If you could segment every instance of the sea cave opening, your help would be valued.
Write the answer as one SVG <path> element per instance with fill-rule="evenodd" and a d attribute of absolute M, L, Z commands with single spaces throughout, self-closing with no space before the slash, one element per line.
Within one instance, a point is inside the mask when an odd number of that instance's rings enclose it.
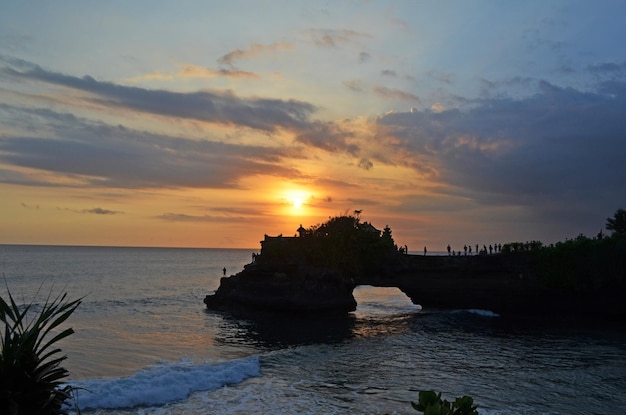
<path fill-rule="evenodd" d="M 409 297 L 397 287 L 382 287 L 367 285 L 359 285 L 353 291 L 353 295 L 357 303 L 357 307 L 355 313 L 356 317 L 379 317 L 417 313 L 421 311 L 422 307 L 413 303 Z"/>

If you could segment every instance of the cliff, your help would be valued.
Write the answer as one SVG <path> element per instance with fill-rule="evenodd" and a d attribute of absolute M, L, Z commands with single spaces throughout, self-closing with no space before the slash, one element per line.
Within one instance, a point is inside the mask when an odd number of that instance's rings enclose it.
<path fill-rule="evenodd" d="M 209 309 L 224 310 L 267 310 L 285 313 L 346 314 L 355 310 L 357 305 L 352 293 L 357 286 L 366 285 L 398 288 L 423 309 L 485 309 L 504 315 L 529 315 L 626 321 L 625 281 L 621 255 L 612 267 L 616 270 L 609 281 L 596 278 L 580 279 L 578 286 L 571 286 L 572 277 L 563 279 L 569 284 L 562 284 L 561 279 L 546 279 L 546 266 L 539 251 L 515 252 L 469 256 L 438 256 L 406 255 L 394 246 L 387 227 L 383 236 L 370 225 L 364 226 L 350 217 L 340 224 L 342 232 L 329 233 L 327 228 L 319 228 L 300 237 L 266 237 L 262 244 L 261 253 L 237 275 L 222 278 L 218 290 L 203 300 Z M 549 265 L 554 263 L 554 259 L 549 259 Z"/>

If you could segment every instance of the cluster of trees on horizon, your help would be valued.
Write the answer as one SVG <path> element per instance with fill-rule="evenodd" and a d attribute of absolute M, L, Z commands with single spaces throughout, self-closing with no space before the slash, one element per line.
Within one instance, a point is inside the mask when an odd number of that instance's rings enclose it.
<path fill-rule="evenodd" d="M 622 290 L 626 289 L 626 210 L 619 208 L 613 216 L 606 219 L 605 229 L 612 234 L 606 237 L 601 230 L 597 236 L 591 238 L 581 234 L 574 238 L 546 246 L 537 241 L 523 244 L 519 243 L 508 244 L 507 248 L 508 252 L 530 252 L 539 255 L 539 274 L 541 281 L 546 287 L 556 289 L 573 292 L 579 292 L 618 289 Z"/>

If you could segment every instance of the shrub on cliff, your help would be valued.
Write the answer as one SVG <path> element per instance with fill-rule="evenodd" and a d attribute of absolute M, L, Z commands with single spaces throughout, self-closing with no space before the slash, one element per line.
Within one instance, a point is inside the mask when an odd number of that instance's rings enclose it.
<path fill-rule="evenodd" d="M 611 237 L 591 239 L 581 234 L 577 238 L 556 244 L 541 250 L 540 257 L 540 276 L 542 281 L 547 287 L 576 292 L 581 292 L 593 290 L 614 289 L 626 289 L 626 278 L 624 274 L 626 267 L 626 234 L 616 234 Z"/>
<path fill-rule="evenodd" d="M 318 266 L 335 269 L 347 276 L 360 274 L 365 270 L 371 271 L 384 269 L 389 257 L 398 253 L 391 235 L 391 230 L 387 227 L 383 233 L 367 222 L 361 222 L 358 216 L 344 215 L 330 218 L 326 223 L 310 227 L 306 232 L 302 242 L 307 260 L 313 264 Z"/>
<path fill-rule="evenodd" d="M 38 414 L 45 415 L 66 413 L 62 407 L 65 401 L 71 398 L 72 387 L 68 385 L 63 386 L 62 380 L 68 376 L 68 371 L 60 366 L 67 356 L 58 356 L 62 351 L 54 346 L 58 342 L 75 332 L 70 328 L 57 332 L 57 328 L 68 319 L 82 300 L 66 301 L 66 293 L 53 299 L 48 298 L 32 321 L 29 315 L 34 307 L 32 303 L 24 307 L 18 306 L 9 292 L 8 301 L 0 297 L 0 319 L 4 324 L 4 329 L 0 334 L 2 350 L 0 352 L 0 414 Z"/>

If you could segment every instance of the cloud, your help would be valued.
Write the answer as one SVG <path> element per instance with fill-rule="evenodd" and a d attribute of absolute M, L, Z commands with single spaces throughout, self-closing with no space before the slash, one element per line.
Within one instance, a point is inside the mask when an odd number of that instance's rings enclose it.
<path fill-rule="evenodd" d="M 291 178 L 300 177 L 300 172 L 283 161 L 304 155 L 301 147 L 295 146 L 270 147 L 232 144 L 216 141 L 187 139 L 142 131 L 86 120 L 69 113 L 61 113 L 43 108 L 24 108 L 0 104 L 0 113 L 4 112 L 8 123 L 12 124 L 10 132 L 0 138 L 0 160 L 9 165 L 55 173 L 58 180 L 51 176 L 32 175 L 38 179 L 34 180 L 17 170 L 0 170 L 0 182 L 17 184 L 113 187 L 122 188 L 165 187 L 229 188 L 238 187 L 242 178 L 257 175 L 272 175 Z M 123 86 L 107 82 L 99 82 L 88 76 L 81 78 L 48 71 L 25 61 L 11 61 L 12 66 L 1 69 L 3 75 L 24 81 L 39 81 L 90 93 L 89 100 L 113 108 L 125 108 L 176 118 L 185 118 L 249 128 L 271 133 L 285 131 L 293 135 L 294 142 L 329 152 L 343 152 L 355 156 L 359 151 L 353 133 L 332 122 L 313 121 L 308 118 L 317 108 L 306 102 L 260 98 L 239 98 L 228 92 L 201 92 L 182 93 Z"/>
<path fill-rule="evenodd" d="M 256 73 L 232 69 L 225 69 L 223 68 L 217 69 L 189 64 L 182 64 L 178 72 L 171 74 L 157 72 L 127 79 L 128 82 L 136 83 L 136 82 L 156 80 L 165 81 L 169 81 L 188 78 L 210 79 L 220 77 L 246 79 L 256 79 L 261 78 Z"/>
<path fill-rule="evenodd" d="M 294 48 L 293 44 L 286 42 L 277 42 L 269 45 L 257 44 L 256 43 L 251 45 L 246 49 L 237 49 L 224 55 L 218 59 L 218 63 L 228 65 L 233 65 L 236 61 L 247 58 L 255 57 L 261 54 L 269 52 L 274 52 L 282 50 L 292 51 Z"/>
<path fill-rule="evenodd" d="M 373 167 L 373 163 L 372 161 L 368 159 L 363 158 L 359 161 L 358 166 L 361 168 L 365 170 L 369 170 Z"/>
<path fill-rule="evenodd" d="M 101 208 L 97 207 L 99 208 L 87 209 L 83 210 L 82 212 L 84 213 L 102 215 L 113 215 L 123 213 L 123 212 L 111 210 Z"/>
<path fill-rule="evenodd" d="M 381 71 L 381 75 L 391 77 L 396 77 L 398 76 L 396 71 L 387 69 Z"/>
<path fill-rule="evenodd" d="M 68 208 L 56 208 L 61 210 L 68 211 L 74 213 L 85 214 L 108 215 L 124 214 L 122 213 L 124 212 L 107 209 L 98 207 L 90 209 L 84 209 L 80 210 Z M 31 205 L 21 202 L 21 206 L 26 209 L 32 209 L 39 210 L 41 206 L 37 205 Z"/>
<path fill-rule="evenodd" d="M 598 64 L 590 65 L 588 69 L 592 74 L 599 77 L 622 78 L 626 76 L 626 62 L 617 63 L 613 62 L 606 62 Z"/>
<path fill-rule="evenodd" d="M 626 83 L 614 82 L 600 84 L 594 93 L 556 86 L 545 82 L 539 82 L 539 93 L 523 99 L 493 98 L 474 101 L 472 106 L 465 109 L 451 109 L 434 112 L 429 110 L 391 113 L 379 118 L 376 126 L 381 145 L 393 154 L 397 162 L 417 169 L 422 168 L 431 170 L 433 178 L 456 189 L 457 194 L 471 198 L 485 205 L 502 206 L 524 206 L 543 218 L 558 221 L 563 218 L 589 217 L 593 211 L 611 212 L 623 204 L 626 191 L 626 126 Z"/>
<path fill-rule="evenodd" d="M 20 112 L 23 125 L 39 124 L 42 136 L 9 135 L 0 137 L 0 161 L 5 164 L 55 173 L 66 178 L 60 182 L 68 186 L 85 186 L 131 188 L 169 187 L 228 188 L 238 187 L 240 178 L 256 175 L 274 175 L 284 177 L 298 177 L 301 173 L 281 162 L 287 158 L 300 156 L 294 149 L 231 144 L 202 140 L 195 140 L 149 133 L 82 119 L 69 114 L 60 114 L 48 109 L 26 109 L 3 106 L 0 111 Z M 0 172 L 0 182 L 15 181 L 13 176 Z"/>
<path fill-rule="evenodd" d="M 354 31 L 355 30 L 339 29 L 341 30 L 333 29 L 311 29 L 309 32 L 311 35 L 315 44 L 322 47 L 335 48 L 339 47 L 340 44 L 349 43 L 354 43 L 361 39 L 371 38 L 372 36 L 366 33 Z"/>
<path fill-rule="evenodd" d="M 246 218 L 240 217 L 217 216 L 207 215 L 192 215 L 180 213 L 165 213 L 155 218 L 169 222 L 189 222 L 193 223 L 204 222 L 220 222 L 218 223 L 231 222 L 240 223 Z"/>
<path fill-rule="evenodd" d="M 352 189 L 353 190 L 358 186 L 351 182 L 343 180 L 337 179 L 320 177 L 315 179 L 312 183 L 317 186 L 323 188 L 341 189 L 343 191 Z"/>
<path fill-rule="evenodd" d="M 92 95 L 91 102 L 110 107 L 121 107 L 158 115 L 191 119 L 221 124 L 238 126 L 272 132 L 278 128 L 299 129 L 307 122 L 308 118 L 317 108 L 312 104 L 295 100 L 285 100 L 261 98 L 240 98 L 229 92 L 218 92 L 202 91 L 185 93 L 125 86 L 112 83 L 98 81 L 88 75 L 82 78 L 49 71 L 20 60 L 16 66 L 0 68 L 0 73 L 16 79 L 38 81 L 86 92 Z"/>
<path fill-rule="evenodd" d="M 359 146 L 351 139 L 356 137 L 352 131 L 343 129 L 336 123 L 318 121 L 310 124 L 308 128 L 302 130 L 297 133 L 295 138 L 297 142 L 323 150 L 332 153 L 340 152 L 349 154 L 353 156 L 359 154 Z"/>
<path fill-rule="evenodd" d="M 28 209 L 32 209 L 39 210 L 40 208 L 40 206 L 38 205 L 30 205 L 23 202 L 21 202 L 21 206 L 24 208 Z"/>
<path fill-rule="evenodd" d="M 360 52 L 359 55 L 359 62 L 362 63 L 368 62 L 371 58 L 371 54 L 367 52 Z"/>
<path fill-rule="evenodd" d="M 438 71 L 433 71 L 431 70 L 426 73 L 427 76 L 435 81 L 449 85 L 453 84 L 454 79 L 454 75 L 449 73 Z"/>
<path fill-rule="evenodd" d="M 381 97 L 389 99 L 409 101 L 412 102 L 420 102 L 420 98 L 416 95 L 408 92 L 396 89 L 381 86 L 377 86 L 373 88 L 374 92 Z"/>
<path fill-rule="evenodd" d="M 386 99 L 406 101 L 417 103 L 421 102 L 420 98 L 416 95 L 409 92 L 382 86 L 368 86 L 365 82 L 358 80 L 346 80 L 342 84 L 353 92 L 365 93 L 366 92 L 371 92 L 382 98 Z"/>
<path fill-rule="evenodd" d="M 343 82 L 343 85 L 347 87 L 349 89 L 356 92 L 365 92 L 366 90 L 366 86 L 362 81 L 356 80 L 348 80 Z"/>

